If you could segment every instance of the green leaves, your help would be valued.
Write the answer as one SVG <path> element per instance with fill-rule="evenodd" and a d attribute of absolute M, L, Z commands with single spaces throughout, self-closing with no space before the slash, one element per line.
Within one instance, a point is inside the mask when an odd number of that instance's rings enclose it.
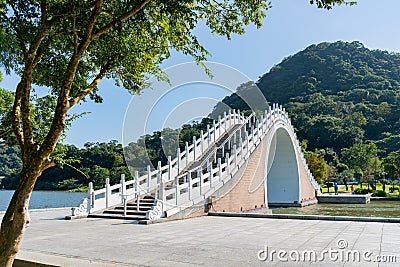
<path fill-rule="evenodd" d="M 5 142 L 9 144 L 15 143 L 15 139 L 12 132 L 11 121 L 11 117 L 12 107 L 14 99 L 14 95 L 13 92 L 0 88 L 0 143 Z"/>
<path fill-rule="evenodd" d="M 331 9 L 333 6 L 337 5 L 341 5 L 343 4 L 352 6 L 357 4 L 357 1 L 336 0 L 335 0 L 310 0 L 310 4 L 314 4 L 319 8 Z"/>

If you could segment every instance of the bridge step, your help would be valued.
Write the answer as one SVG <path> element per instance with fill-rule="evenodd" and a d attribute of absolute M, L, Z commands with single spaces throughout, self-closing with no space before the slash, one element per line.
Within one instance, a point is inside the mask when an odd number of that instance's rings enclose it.
<path fill-rule="evenodd" d="M 91 214 L 87 216 L 90 218 L 99 218 L 110 219 L 114 219 L 129 220 L 142 221 L 146 220 L 146 218 L 142 216 L 137 216 L 131 215 L 123 216 L 123 213 L 122 215 L 112 214 Z"/>
<path fill-rule="evenodd" d="M 153 206 L 155 201 L 154 197 L 150 196 L 145 196 L 144 198 L 139 200 L 139 209 L 137 212 L 137 206 L 136 201 L 132 201 L 128 203 L 126 208 L 127 212 L 125 217 L 124 214 L 124 206 L 122 205 L 116 206 L 103 211 L 98 213 L 93 213 L 88 215 L 89 218 L 99 218 L 112 219 L 135 220 L 146 220 L 146 214 Z"/>
<path fill-rule="evenodd" d="M 121 210 L 116 209 L 112 210 L 107 210 L 103 211 L 103 214 L 118 214 L 123 215 L 123 209 Z M 137 211 L 127 210 L 127 215 L 138 215 L 145 216 L 147 211 Z"/>

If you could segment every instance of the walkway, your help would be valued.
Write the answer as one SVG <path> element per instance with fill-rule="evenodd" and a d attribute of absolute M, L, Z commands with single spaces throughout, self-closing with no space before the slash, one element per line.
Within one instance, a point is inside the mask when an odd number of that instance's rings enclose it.
<path fill-rule="evenodd" d="M 381 223 L 289 220 L 279 219 L 205 217 L 148 225 L 138 225 L 127 221 L 99 219 L 83 219 L 68 221 L 62 219 L 69 210 L 57 210 L 53 211 L 31 213 L 32 221 L 24 236 L 19 258 L 34 260 L 65 266 L 134 266 L 138 265 L 151 266 L 306 266 L 310 263 L 280 263 L 274 258 L 274 262 L 257 260 L 257 252 L 268 246 L 270 250 L 311 250 L 319 252 L 327 248 L 337 249 L 337 239 L 344 239 L 348 244 L 347 249 L 363 251 L 369 249 L 375 255 L 397 255 L 397 265 L 400 261 L 400 224 Z M 379 266 L 375 263 L 356 262 L 350 263 L 332 263 L 328 258 L 323 262 L 311 263 L 314 266 Z"/>

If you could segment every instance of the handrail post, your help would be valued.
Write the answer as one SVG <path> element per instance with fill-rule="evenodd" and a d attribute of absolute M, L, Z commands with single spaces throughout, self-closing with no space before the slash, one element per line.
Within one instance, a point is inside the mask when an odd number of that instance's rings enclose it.
<path fill-rule="evenodd" d="M 207 125 L 207 137 L 208 147 L 210 144 L 210 137 L 211 139 L 210 134 L 210 128 L 208 124 Z"/>
<path fill-rule="evenodd" d="M 139 203 L 140 195 L 138 191 L 139 191 L 139 175 L 138 171 L 135 171 L 135 186 L 136 202 L 136 211 L 139 212 Z"/>
<path fill-rule="evenodd" d="M 197 176 L 199 179 L 199 190 L 201 196 L 202 194 L 202 186 L 203 184 L 202 171 L 200 170 L 197 171 Z"/>
<path fill-rule="evenodd" d="M 204 134 L 202 129 L 200 132 L 200 137 L 201 143 L 200 141 L 201 149 L 201 156 L 204 152 Z"/>
<path fill-rule="evenodd" d="M 88 186 L 88 194 L 89 202 L 88 209 L 88 213 L 90 213 L 90 211 L 93 207 L 94 208 L 95 197 L 94 195 L 93 184 L 91 181 Z"/>
<path fill-rule="evenodd" d="M 192 184 L 191 173 L 189 172 L 187 172 L 186 177 L 187 175 L 188 189 L 188 194 L 189 202 L 192 198 Z"/>
<path fill-rule="evenodd" d="M 147 193 L 151 192 L 150 191 L 151 174 L 151 170 L 150 165 L 147 165 Z"/>
<path fill-rule="evenodd" d="M 161 161 L 158 161 L 157 172 L 157 185 L 158 195 L 158 199 L 161 199 L 161 197 L 160 197 L 162 193 L 160 192 L 161 190 L 162 172 L 161 174 Z"/>
<path fill-rule="evenodd" d="M 225 157 L 226 169 L 227 176 L 231 175 L 230 174 L 230 170 L 229 157 L 229 153 L 226 153 Z"/>
<path fill-rule="evenodd" d="M 178 176 L 175 176 L 175 182 L 176 190 L 175 194 L 176 202 L 176 206 L 180 205 L 179 204 L 180 191 L 179 186 L 179 181 Z"/>
<path fill-rule="evenodd" d="M 193 136 L 193 160 L 197 159 L 196 158 L 196 146 L 197 148 L 196 143 L 196 136 Z"/>
<path fill-rule="evenodd" d="M 222 181 L 222 167 L 221 158 L 218 158 L 218 165 L 219 171 L 218 169 L 219 175 L 219 181 Z"/>
<path fill-rule="evenodd" d="M 237 164 L 237 145 L 234 145 L 234 165 L 236 168 Z"/>
<path fill-rule="evenodd" d="M 188 146 L 189 148 L 188 142 L 185 142 L 185 149 L 186 153 L 185 157 L 186 159 L 186 167 L 188 165 L 189 161 L 189 150 Z"/>
<path fill-rule="evenodd" d="M 247 131 L 246 130 L 245 135 L 247 146 L 247 154 L 249 154 L 250 150 L 250 146 L 249 135 Z M 253 137 L 253 144 L 254 142 L 254 135 Z M 251 131 L 251 135 L 252 133 L 254 131 Z"/>
<path fill-rule="evenodd" d="M 168 181 L 170 181 L 172 176 L 171 171 L 172 171 L 171 156 L 168 156 L 167 161 L 168 159 Z"/>
<path fill-rule="evenodd" d="M 121 174 L 121 178 L 120 183 L 121 185 L 120 190 L 121 198 L 121 202 L 123 203 L 125 198 L 124 197 L 124 196 L 126 192 L 125 176 L 125 174 Z"/>
<path fill-rule="evenodd" d="M 180 149 L 178 146 L 177 151 L 177 176 L 180 172 L 180 159 L 181 161 L 180 156 Z"/>
<path fill-rule="evenodd" d="M 214 119 L 213 121 L 213 138 L 214 136 L 213 142 L 217 141 L 216 140 L 216 124 Z"/>
<path fill-rule="evenodd" d="M 110 192 L 111 194 L 110 189 L 110 179 L 108 178 L 106 178 L 105 191 L 106 189 L 105 196 L 106 203 L 106 207 L 107 209 L 110 205 L 110 196 L 111 196 Z"/>
<path fill-rule="evenodd" d="M 218 118 L 219 130 L 219 138 L 221 135 L 221 131 L 222 125 L 221 121 L 221 117 L 219 114 Z"/>
<path fill-rule="evenodd" d="M 123 216 L 126 216 L 127 214 L 127 202 L 126 195 L 122 195 L 123 201 L 123 208 L 124 206 Z"/>
<path fill-rule="evenodd" d="M 227 115 L 226 111 L 225 110 L 223 114 L 224 118 L 224 121 L 223 119 L 224 123 L 224 128 L 225 130 L 228 129 L 229 125 L 227 128 Z"/>

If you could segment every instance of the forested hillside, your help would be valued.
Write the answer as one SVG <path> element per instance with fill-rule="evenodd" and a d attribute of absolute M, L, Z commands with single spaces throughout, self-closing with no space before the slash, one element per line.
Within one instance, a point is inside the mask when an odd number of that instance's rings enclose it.
<path fill-rule="evenodd" d="M 261 77 L 256 83 L 268 101 L 282 104 L 287 109 L 298 132 L 300 138 L 308 140 L 308 148 L 312 150 L 330 148 L 337 152 L 356 143 L 365 143 L 369 140 L 374 141 L 380 150 L 379 155 L 383 156 L 392 151 L 400 149 L 400 54 L 377 50 L 370 50 L 358 42 L 347 43 L 341 41 L 333 43 L 323 43 L 316 45 L 312 45 L 300 52 L 285 59 Z M 225 98 L 223 102 L 234 108 L 246 109 L 246 105 L 235 96 Z"/>

